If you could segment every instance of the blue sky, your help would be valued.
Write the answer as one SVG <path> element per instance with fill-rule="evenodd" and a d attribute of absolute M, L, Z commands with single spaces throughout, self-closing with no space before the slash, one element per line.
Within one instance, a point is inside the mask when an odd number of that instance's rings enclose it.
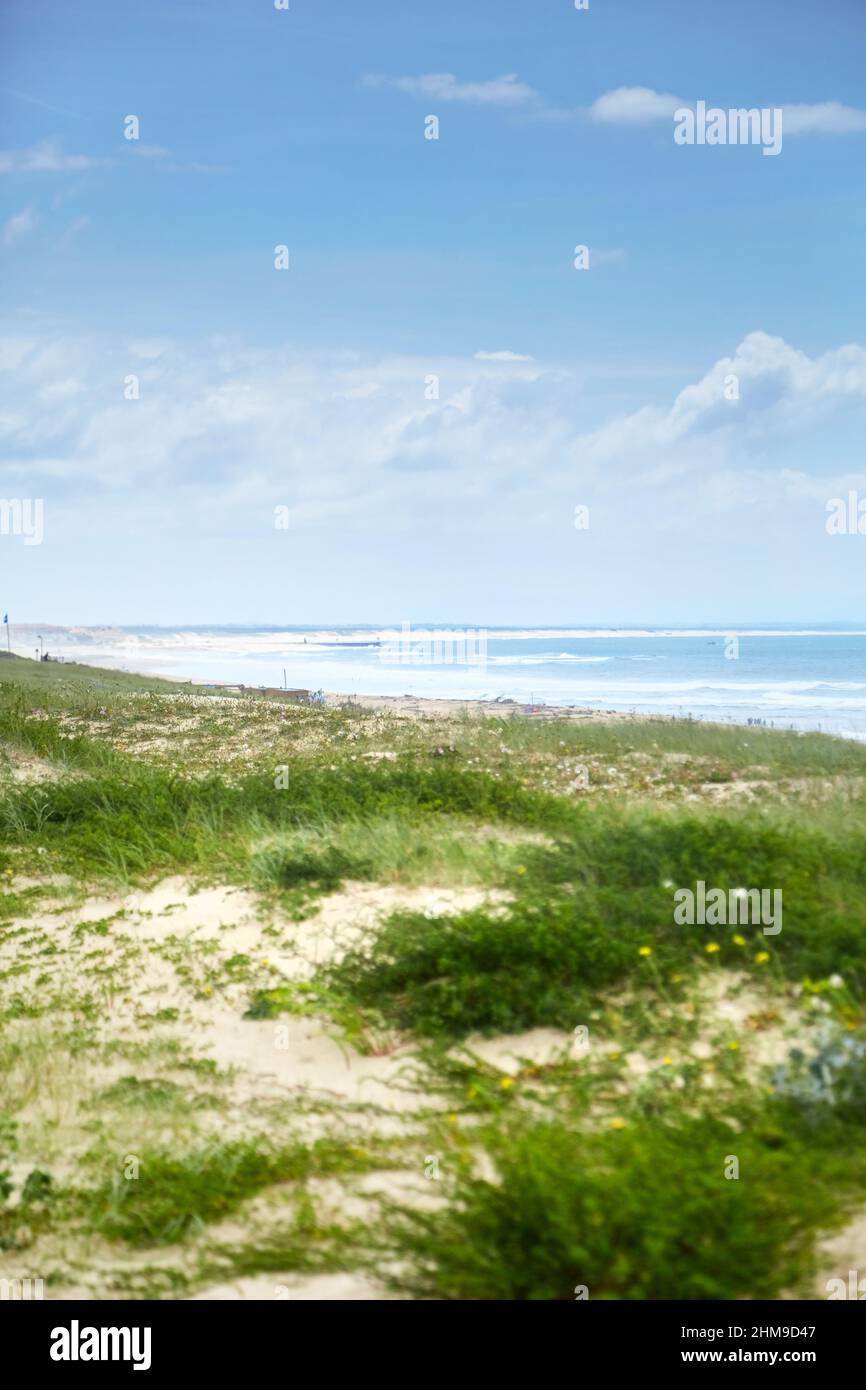
<path fill-rule="evenodd" d="M 593 0 L 585 13 L 566 0 L 420 4 L 293 0 L 287 13 L 262 0 L 175 0 L 170 4 L 5 0 L 0 71 L 0 252 L 3 280 L 0 492 L 45 499 L 45 540 L 38 546 L 0 535 L 0 600 L 23 622 L 181 622 L 457 621 L 519 624 L 850 620 L 866 595 L 866 536 L 826 536 L 825 502 L 852 487 L 865 493 L 866 334 L 863 253 L 866 242 L 866 10 L 860 0 L 695 4 L 693 0 Z M 676 146 L 671 108 L 700 100 L 717 107 L 782 107 L 784 148 Z M 575 244 L 590 246 L 590 271 L 573 269 Z M 275 245 L 290 247 L 290 270 L 274 270 Z M 576 504 L 590 507 L 589 530 L 574 530 Z M 126 115 L 139 117 L 140 140 L 123 139 Z M 140 399 L 123 399 L 127 374 L 139 376 Z M 289 531 L 274 528 L 275 506 L 290 507 Z M 426 115 L 439 116 L 439 140 L 424 140 Z M 738 377 L 739 400 L 723 396 L 729 373 Z M 424 395 L 429 375 L 439 377 L 439 399 Z"/>

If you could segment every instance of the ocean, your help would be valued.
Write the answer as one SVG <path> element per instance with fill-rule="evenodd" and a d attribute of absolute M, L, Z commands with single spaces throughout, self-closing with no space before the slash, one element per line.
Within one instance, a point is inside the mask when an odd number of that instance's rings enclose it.
<path fill-rule="evenodd" d="M 202 627 L 175 630 L 148 628 L 54 630 L 48 645 L 53 654 L 94 664 L 209 683 L 299 687 L 354 694 L 515 700 L 521 703 L 582 706 L 741 723 L 758 720 L 777 727 L 828 732 L 866 740 L 866 633 L 850 627 L 679 630 L 457 629 L 439 625 L 401 635 L 399 629 Z M 32 644 L 17 641 L 14 647 L 31 655 Z"/>

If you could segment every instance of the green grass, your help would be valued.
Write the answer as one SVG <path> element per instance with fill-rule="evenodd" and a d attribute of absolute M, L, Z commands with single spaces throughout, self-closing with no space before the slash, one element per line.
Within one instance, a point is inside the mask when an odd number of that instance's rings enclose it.
<path fill-rule="evenodd" d="M 14 1244 L 100 1235 L 118 1245 L 114 1284 L 164 1296 L 228 1275 L 357 1267 L 391 1271 L 400 1291 L 422 1298 L 570 1299 L 585 1284 L 591 1298 L 770 1298 L 808 1285 L 817 1232 L 835 1227 L 866 1190 L 861 1146 L 866 1070 L 859 1055 L 866 984 L 866 748 L 827 737 L 659 720 L 615 723 L 489 718 L 409 722 L 354 710 L 304 709 L 251 698 L 211 702 L 186 686 L 72 666 L 0 661 L 0 739 L 7 754 L 0 808 L 0 1016 L 10 1024 L 2 1052 L 3 1107 L 18 1127 L 0 1126 L 0 1171 L 25 1173 L 13 1196 L 0 1189 L 0 1237 Z M 182 1030 L 212 1006 L 251 1030 L 288 1012 L 368 1053 L 392 1052 L 407 1097 L 402 1134 L 382 1125 L 383 1111 L 330 1097 L 245 1095 L 211 1058 L 195 1056 Z M 261 941 L 165 940 L 155 949 L 178 994 L 132 1001 L 137 950 L 122 912 L 77 925 L 61 909 L 116 885 L 149 884 L 171 873 L 260 891 Z M 312 981 L 283 979 L 276 964 L 290 948 L 291 925 L 347 879 L 407 887 L 472 886 L 501 890 L 486 905 L 445 918 L 401 911 Z M 824 1005 L 822 1055 L 852 1062 L 829 1097 L 820 1092 L 821 1059 L 792 1057 L 775 1079 L 747 1060 L 749 1029 L 705 1018 L 702 987 L 719 966 L 738 971 L 772 1010 L 796 1011 L 788 985 L 807 980 L 801 1003 Z M 473 1033 L 499 1034 L 552 1025 L 568 1032 L 590 1020 L 592 1036 L 649 1055 L 650 1073 L 640 1081 L 603 1049 L 578 1063 L 568 1047 L 544 1065 L 522 1064 L 514 1079 L 453 1044 Z M 422 1173 L 424 1154 L 441 1154 L 443 1183 L 430 1185 L 433 1207 L 383 1203 L 380 1222 L 316 1211 L 311 1180 L 329 1176 L 338 1190 L 379 1166 Z M 676 926 L 673 893 L 702 879 L 708 886 L 782 889 L 782 934 L 728 926 Z M 139 1176 L 128 1181 L 118 1169 L 116 1134 L 140 1134 Z M 330 1138 L 302 1144 L 293 1120 L 327 1114 Z M 55 767 L 58 776 L 28 784 L 11 780 L 31 755 Z M 689 1049 L 709 1035 L 716 1088 L 709 1114 L 703 1062 Z M 164 1268 L 121 1265 L 135 1251 L 171 1248 Z M 590 767 L 589 790 L 569 793 L 575 764 Z M 225 1241 L 217 1224 L 234 1215 L 243 1235 Z M 726 1155 L 740 1159 L 740 1180 L 724 1180 Z M 754 803 L 736 793 L 740 778 L 757 786 Z M 288 786 L 274 785 L 280 765 L 289 765 Z M 676 1060 L 655 1056 L 661 1036 Z"/>
<path fill-rule="evenodd" d="M 240 1245 L 212 1244 L 203 1257 L 203 1268 L 199 1277 L 220 1281 L 270 1273 L 277 1276 L 293 1273 L 319 1274 L 347 1269 L 363 1263 L 367 1241 L 367 1226 L 358 1220 L 339 1223 L 322 1219 L 306 1192 L 302 1190 L 293 1202 L 290 1217 L 256 1230 Z M 274 1297 L 278 1287 L 275 1282 Z"/>
<path fill-rule="evenodd" d="M 866 746 L 820 734 L 787 730 L 706 724 L 699 721 L 648 718 L 628 723 L 537 721 L 529 720 L 485 721 L 487 741 L 504 740 L 515 754 L 548 752 L 557 756 L 624 759 L 637 753 L 659 761 L 671 753 L 715 764 L 723 776 L 761 766 L 766 768 L 771 778 L 805 776 L 866 775 Z M 470 725 L 464 736 L 470 742 L 477 742 Z"/>
<path fill-rule="evenodd" d="M 706 946 L 715 946 L 714 963 L 797 979 L 841 973 L 852 996 L 861 1001 L 866 989 L 866 907 L 863 836 L 857 823 L 834 834 L 771 821 L 759 813 L 658 812 L 644 807 L 623 811 L 595 805 L 572 812 L 572 835 L 551 849 L 527 847 L 521 852 L 526 873 L 511 882 L 519 899 L 505 910 L 484 908 L 432 920 L 421 914 L 396 913 L 379 932 L 325 974 L 326 985 L 394 1026 L 429 1037 L 461 1037 L 471 1032 L 512 1032 L 541 1025 L 572 1029 L 600 993 L 628 982 L 654 985 L 675 971 L 709 961 Z M 765 937 L 760 926 L 676 925 L 673 919 L 674 887 L 693 887 L 698 880 L 725 888 L 762 886 L 783 891 L 782 931 Z M 768 962 L 756 963 L 758 952 L 768 952 Z"/>
<path fill-rule="evenodd" d="M 304 1182 L 310 1178 L 349 1172 L 367 1172 L 376 1162 L 368 1153 L 340 1140 L 322 1139 L 311 1145 L 296 1142 L 280 1145 L 263 1139 L 214 1142 L 186 1154 L 152 1151 L 139 1156 L 138 1177 L 113 1176 L 96 1188 L 79 1194 L 80 1206 L 89 1213 L 90 1228 L 109 1238 L 140 1248 L 175 1243 L 191 1233 L 234 1213 L 245 1200 L 276 1184 Z"/>
<path fill-rule="evenodd" d="M 415 885 L 492 883 L 502 881 L 520 862 L 524 852 L 520 844 L 504 843 L 497 838 L 497 826 L 468 826 L 465 819 L 442 812 L 415 818 L 393 811 L 380 815 L 324 822 L 277 834 L 255 850 L 252 860 L 252 879 L 258 888 L 286 887 L 313 882 L 335 889 L 345 878 Z"/>
<path fill-rule="evenodd" d="M 0 804 L 0 856 L 8 845 L 47 852 L 52 868 L 72 873 L 85 871 L 128 877 L 181 866 L 227 866 L 248 860 L 250 847 L 275 831 L 403 815 L 419 824 L 425 817 L 460 816 L 483 822 L 501 821 L 538 828 L 563 823 L 570 810 L 555 799 L 525 788 L 518 781 L 439 764 L 381 768 L 347 762 L 332 769 L 318 765 L 298 767 L 288 788 L 279 791 L 268 774 L 249 775 L 230 783 L 214 775 L 194 780 L 159 769 L 128 763 L 95 776 L 12 789 Z M 285 883 L 323 875 L 330 885 L 354 870 L 359 857 L 327 847 L 311 860 L 309 850 L 299 847 L 294 871 L 291 856 L 284 856 L 281 874 Z"/>
<path fill-rule="evenodd" d="M 44 662 L 14 656 L 0 658 L 0 689 L 6 688 L 11 697 L 21 693 L 27 696 L 39 695 L 45 698 L 56 699 L 64 708 L 77 699 L 91 700 L 96 695 L 115 697 L 145 691 L 167 694 L 202 690 L 202 687 L 108 669 L 102 669 L 75 662 Z"/>
<path fill-rule="evenodd" d="M 393 1285 L 416 1298 L 492 1300 L 655 1299 L 771 1299 L 789 1289 L 807 1293 L 816 1231 L 840 1221 L 856 1187 L 843 1155 L 807 1147 L 799 1135 L 786 1133 L 783 1116 L 751 1115 L 737 1127 L 711 1115 L 635 1117 L 621 1129 L 590 1132 L 573 1119 L 531 1119 L 511 1112 L 472 1136 L 472 1149 L 443 1159 L 442 1205 L 430 1210 L 385 1202 L 380 1250 L 399 1263 Z M 479 1176 L 474 1152 L 483 1147 L 492 1175 Z M 730 1156 L 739 1159 L 739 1178 L 725 1178 Z"/>

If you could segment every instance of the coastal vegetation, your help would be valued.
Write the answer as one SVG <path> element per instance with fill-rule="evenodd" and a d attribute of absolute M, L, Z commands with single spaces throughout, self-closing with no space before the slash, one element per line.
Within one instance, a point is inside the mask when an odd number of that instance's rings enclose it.
<path fill-rule="evenodd" d="M 56 1296 L 168 1298 L 335 1288 L 356 1297 L 572 1299 L 821 1297 L 862 1249 L 866 1162 L 860 1141 L 866 1114 L 866 747 L 821 735 L 680 720 L 441 712 L 432 701 L 415 717 L 333 701 L 324 706 L 225 694 L 92 668 L 3 659 L 0 675 L 0 1275 L 41 1278 Z M 674 895 L 699 883 L 779 892 L 785 908 L 777 935 L 758 922 L 678 924 Z"/>

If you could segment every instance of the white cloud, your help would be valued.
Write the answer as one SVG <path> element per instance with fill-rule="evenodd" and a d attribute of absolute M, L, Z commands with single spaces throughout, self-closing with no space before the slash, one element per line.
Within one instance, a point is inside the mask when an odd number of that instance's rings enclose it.
<path fill-rule="evenodd" d="M 677 109 L 695 107 L 693 102 L 645 87 L 621 87 L 601 95 L 590 107 L 590 116 L 595 122 L 624 125 L 644 125 L 672 118 Z M 783 114 L 782 129 L 785 136 L 810 133 L 841 134 L 866 131 L 866 111 L 832 101 L 818 104 L 794 104 L 782 105 Z M 721 105 L 706 98 L 708 106 Z"/>
<path fill-rule="evenodd" d="M 29 357 L 33 354 L 37 346 L 37 340 L 32 337 L 17 337 L 10 334 L 0 338 L 0 373 L 14 371 Z"/>
<path fill-rule="evenodd" d="M 629 384 L 630 408 L 623 409 L 623 379 L 610 386 L 591 368 L 542 363 L 509 350 L 483 351 L 472 357 L 439 359 L 245 348 L 223 341 L 192 344 L 39 336 L 0 338 L 0 361 L 9 365 L 0 382 L 0 414 L 6 459 L 3 477 L 64 489 L 93 511 L 94 534 L 99 534 L 102 499 L 146 496 L 172 527 L 182 515 L 231 534 L 245 516 L 287 500 L 297 504 L 299 525 L 357 530 L 426 528 L 462 516 L 491 537 L 527 500 L 539 515 L 567 515 L 584 496 L 641 517 L 727 514 L 754 498 L 763 506 L 805 505 L 810 477 L 821 493 L 830 472 L 843 477 L 857 472 L 866 413 L 866 348 L 852 344 L 812 357 L 779 338 L 755 331 L 666 402 L 647 402 L 646 375 L 636 374 Z M 131 371 L 139 377 L 140 399 L 124 400 L 124 379 Z M 440 400 L 428 400 L 424 389 L 431 373 L 440 377 Z M 731 376 L 737 379 L 739 400 L 725 398 Z"/>
<path fill-rule="evenodd" d="M 143 158 L 158 160 L 171 157 L 172 152 L 168 149 L 164 147 L 142 143 L 138 141 L 128 141 L 128 147 L 131 152 Z"/>
<path fill-rule="evenodd" d="M 20 151 L 0 151 L 0 173 L 41 172 L 74 172 L 90 169 L 110 163 L 112 161 L 80 154 L 68 154 L 63 152 L 59 140 L 46 140 L 26 150 Z"/>
<path fill-rule="evenodd" d="M 590 106 L 590 117 L 597 122 L 625 125 L 643 125 L 655 121 L 672 118 L 675 110 L 689 104 L 670 94 L 659 93 L 648 87 L 621 87 L 603 94 Z"/>
<path fill-rule="evenodd" d="M 362 85 L 369 88 L 390 88 L 425 100 L 526 109 L 532 116 L 552 122 L 566 122 L 574 119 L 580 111 L 548 106 L 539 93 L 515 74 L 505 74 L 493 80 L 461 81 L 455 74 L 445 72 L 402 77 L 368 74 L 362 80 Z M 594 123 L 624 126 L 642 126 L 672 119 L 677 109 L 694 108 L 696 97 L 691 100 L 644 86 L 622 86 L 600 95 L 587 110 Z M 866 131 L 866 111 L 834 101 L 814 104 L 796 103 L 783 106 L 783 135 L 856 133 Z M 705 97 L 708 107 L 719 104 Z"/>
<path fill-rule="evenodd" d="M 843 105 L 837 102 L 827 102 L 818 104 L 796 104 L 783 106 L 783 135 L 818 133 L 831 134 L 856 133 L 866 131 L 866 111 Z"/>
<path fill-rule="evenodd" d="M 460 102 L 469 104 L 508 107 L 524 106 L 538 100 L 538 94 L 514 74 L 505 74 L 494 79 L 477 81 L 461 81 L 452 73 L 433 73 L 410 77 L 392 77 L 377 75 L 366 75 L 362 84 L 367 87 L 389 87 L 417 97 L 445 102 Z"/>
<path fill-rule="evenodd" d="M 128 147 L 134 155 L 154 163 L 155 167 L 170 173 L 192 172 L 205 174 L 230 172 L 229 167 L 198 161 L 185 162 L 176 158 L 172 150 L 156 145 L 141 144 L 135 141 L 129 141 Z"/>
<path fill-rule="evenodd" d="M 180 343 L 69 333 L 15 316 L 0 346 L 0 428 L 4 495 L 43 496 L 52 518 L 52 547 L 44 546 L 39 611 L 132 622 L 146 613 L 155 621 L 283 621 L 286 596 L 300 595 L 295 617 L 303 622 L 312 588 L 335 620 L 378 620 L 394 603 L 445 618 L 459 611 L 504 621 L 574 621 L 574 611 L 627 624 L 639 613 L 661 622 L 740 614 L 765 617 L 840 616 L 841 603 L 866 601 L 862 563 L 853 546 L 826 544 L 825 502 L 866 484 L 866 347 L 852 343 L 813 356 L 763 331 L 748 334 L 728 356 L 684 374 L 682 390 L 672 389 L 656 361 L 612 374 L 610 361 L 572 364 L 520 360 L 519 354 L 435 358 L 250 345 L 224 337 Z M 274 547 L 273 508 L 292 508 L 292 548 Z M 578 502 L 591 506 L 591 528 L 578 536 L 572 522 Z M 140 399 L 124 400 L 124 378 L 138 375 Z M 440 399 L 425 395 L 431 373 L 439 378 Z M 740 399 L 726 399 L 726 383 L 736 375 Z M 148 575 L 146 610 L 139 606 L 142 572 Z"/>
<path fill-rule="evenodd" d="M 368 382 L 357 386 L 351 387 L 343 393 L 345 399 L 365 399 L 374 395 L 379 391 L 380 387 L 378 383 L 374 382 Z"/>
<path fill-rule="evenodd" d="M 39 221 L 38 215 L 32 207 L 28 207 L 8 219 L 3 228 L 2 238 L 4 246 L 10 246 L 36 228 Z"/>
<path fill-rule="evenodd" d="M 530 355 L 515 353 L 509 350 L 501 350 L 499 351 L 477 351 L 474 355 L 475 359 L 485 361 L 516 362 L 530 361 L 534 360 Z"/>
<path fill-rule="evenodd" d="M 613 419 L 581 439 L 578 450 L 589 461 L 601 465 L 615 461 L 639 460 L 642 467 L 656 467 L 662 459 L 668 469 L 678 459 L 680 471 L 694 472 L 694 457 L 725 459 L 732 473 L 741 459 L 753 452 L 762 453 L 773 440 L 784 454 L 784 441 L 801 430 L 811 427 L 852 401 L 866 405 L 866 349 L 854 343 L 813 359 L 776 337 L 753 331 L 739 345 L 733 357 L 720 359 L 699 381 L 682 389 L 667 410 L 649 405 Z M 727 399 L 726 387 L 735 377 L 738 399 Z"/>
<path fill-rule="evenodd" d="M 75 377 L 72 377 L 51 382 L 42 388 L 41 395 L 44 400 L 50 403 L 71 399 L 85 391 L 86 387 Z"/>
<path fill-rule="evenodd" d="M 170 339 L 141 339 L 131 341 L 128 345 L 129 352 L 134 356 L 149 360 L 154 360 L 171 351 L 172 344 Z"/>

